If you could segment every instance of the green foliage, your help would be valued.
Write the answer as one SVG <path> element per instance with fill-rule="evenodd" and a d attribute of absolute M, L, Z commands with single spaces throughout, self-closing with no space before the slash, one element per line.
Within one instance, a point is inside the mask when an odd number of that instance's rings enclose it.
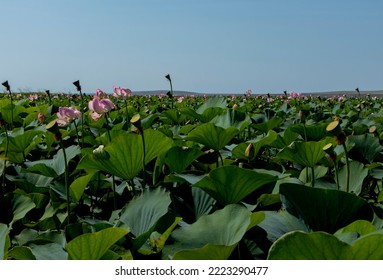
<path fill-rule="evenodd" d="M 205 177 L 193 185 L 193 187 L 197 187 L 202 189 L 223 205 L 226 205 L 240 202 L 244 198 L 267 184 L 275 182 L 277 177 L 267 174 L 260 173 L 255 171 L 243 169 L 235 166 L 224 166 L 213 170 Z"/>
<path fill-rule="evenodd" d="M 119 240 L 129 233 L 129 231 L 121 228 L 108 228 L 97 232 L 84 234 L 75 238 L 66 245 L 66 249 L 68 253 L 68 258 L 72 260 L 99 260 L 108 252 L 109 248 Z"/>
<path fill-rule="evenodd" d="M 0 101 L 0 259 L 40 260 L 89 259 L 129 260 L 138 259 L 382 259 L 383 191 L 383 145 L 383 99 L 322 97 L 304 96 L 292 98 L 281 96 L 183 96 L 130 96 L 126 98 L 107 97 L 117 106 L 95 121 L 85 106 L 92 96 L 51 95 L 53 103 L 48 101 L 44 93 L 31 103 L 25 94 L 15 95 L 12 103 L 5 94 Z M 64 126 L 55 127 L 58 108 L 67 106 L 82 108 L 82 117 Z M 336 118 L 341 128 L 333 136 L 325 129 Z M 139 121 L 129 122 L 134 115 L 140 116 Z M 334 149 L 322 150 L 330 142 Z M 346 180 L 350 186 L 345 193 Z"/>

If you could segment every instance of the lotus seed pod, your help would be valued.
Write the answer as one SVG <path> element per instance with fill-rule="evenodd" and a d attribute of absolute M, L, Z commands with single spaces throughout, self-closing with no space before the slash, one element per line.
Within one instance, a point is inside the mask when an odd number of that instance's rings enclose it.
<path fill-rule="evenodd" d="M 56 141 L 62 140 L 61 139 L 62 136 L 59 130 L 59 127 L 57 123 L 57 119 L 53 120 L 46 125 L 46 129 L 53 134 Z"/>
<path fill-rule="evenodd" d="M 328 124 L 326 128 L 326 131 L 337 137 L 338 136 L 342 133 L 342 128 L 341 130 L 340 122 L 338 120 L 334 120 L 334 121 Z"/>
<path fill-rule="evenodd" d="M 323 151 L 326 153 L 326 157 L 330 160 L 334 162 L 337 156 L 337 154 L 335 153 L 333 145 L 330 143 L 326 145 L 323 147 Z"/>
<path fill-rule="evenodd" d="M 369 133 L 376 133 L 377 131 L 377 127 L 374 125 L 369 128 Z"/>
<path fill-rule="evenodd" d="M 137 114 L 133 116 L 130 121 L 132 124 L 140 130 L 142 130 L 142 126 L 140 116 L 141 115 Z"/>

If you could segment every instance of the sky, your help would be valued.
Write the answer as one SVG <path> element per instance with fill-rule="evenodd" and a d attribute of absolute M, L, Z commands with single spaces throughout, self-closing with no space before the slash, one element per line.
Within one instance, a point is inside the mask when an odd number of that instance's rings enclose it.
<path fill-rule="evenodd" d="M 98 88 L 110 94 L 115 86 L 129 88 L 133 91 L 152 90 L 169 90 L 169 83 L 164 75 L 171 74 L 173 89 L 203 93 L 243 93 L 250 88 L 254 94 L 279 93 L 285 91 L 310 92 L 346 90 L 383 90 L 383 1 L 379 0 L 188 0 L 1 0 L 0 24 L 1 28 L 0 53 L 0 82 L 8 80 L 13 91 L 43 91 L 48 89 L 52 92 L 76 93 L 73 81 L 80 80 L 84 93 L 94 93 Z"/>

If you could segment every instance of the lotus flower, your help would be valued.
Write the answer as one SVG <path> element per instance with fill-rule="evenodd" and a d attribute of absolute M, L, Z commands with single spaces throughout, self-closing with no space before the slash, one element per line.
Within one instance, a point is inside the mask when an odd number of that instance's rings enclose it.
<path fill-rule="evenodd" d="M 100 98 L 107 98 L 107 94 L 103 91 L 101 89 L 97 89 L 96 91 L 96 95 Z"/>
<path fill-rule="evenodd" d="M 76 119 L 80 118 L 81 117 L 81 113 L 78 109 L 74 108 L 63 107 L 59 107 L 59 111 L 57 113 L 58 118 L 57 121 L 56 121 L 59 126 L 62 127 L 67 125 Z"/>
<path fill-rule="evenodd" d="M 125 98 L 132 95 L 132 91 L 128 88 L 114 87 L 114 91 L 113 96 L 117 98 L 121 97 Z"/>
<path fill-rule="evenodd" d="M 90 112 L 91 110 L 90 114 L 93 120 L 97 120 L 99 119 L 105 114 L 112 110 L 115 106 L 114 104 L 109 98 L 100 99 L 96 94 L 93 99 L 94 100 L 89 101 L 88 105 Z"/>

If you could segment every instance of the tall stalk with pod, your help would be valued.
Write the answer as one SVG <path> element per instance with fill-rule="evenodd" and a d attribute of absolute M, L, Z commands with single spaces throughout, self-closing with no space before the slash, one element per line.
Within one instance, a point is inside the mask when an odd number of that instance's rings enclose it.
<path fill-rule="evenodd" d="M 13 127 L 13 123 L 14 119 L 13 112 L 14 108 L 13 107 L 13 102 L 11 89 L 9 83 L 7 79 L 6 81 L 1 84 L 5 87 L 5 88 L 9 95 L 9 97 L 11 105 L 11 121 L 10 128 L 12 131 Z"/>
<path fill-rule="evenodd" d="M 342 145 L 342 146 L 344 150 L 346 163 L 346 192 L 349 192 L 350 170 L 350 166 L 347 149 L 346 142 L 347 137 L 345 133 L 342 129 L 340 125 L 341 124 L 340 120 L 337 119 L 327 125 L 326 130 L 334 136 L 336 141 L 337 145 Z"/>

